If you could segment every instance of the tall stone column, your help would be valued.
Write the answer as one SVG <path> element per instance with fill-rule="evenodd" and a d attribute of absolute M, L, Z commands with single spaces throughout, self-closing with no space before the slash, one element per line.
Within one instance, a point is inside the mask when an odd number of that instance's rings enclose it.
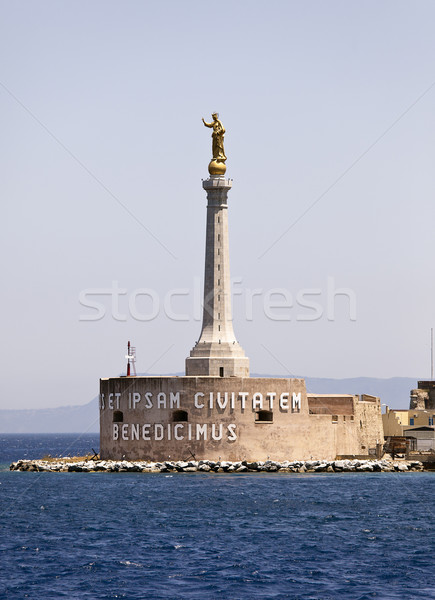
<path fill-rule="evenodd" d="M 249 361 L 235 337 L 232 322 L 228 232 L 228 193 L 233 183 L 222 175 L 213 174 L 202 183 L 207 193 L 207 217 L 204 292 L 203 319 L 201 335 L 186 361 L 186 376 L 249 377 Z"/>

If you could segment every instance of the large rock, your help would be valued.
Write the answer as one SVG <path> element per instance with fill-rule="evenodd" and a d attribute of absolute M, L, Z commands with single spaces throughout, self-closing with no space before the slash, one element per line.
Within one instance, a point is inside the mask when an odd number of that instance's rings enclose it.
<path fill-rule="evenodd" d="M 350 461 L 340 460 L 335 460 L 333 464 L 335 470 L 343 470 L 348 466 L 349 462 Z"/>
<path fill-rule="evenodd" d="M 320 464 L 320 461 L 312 460 L 308 461 L 305 461 L 305 466 L 307 470 L 312 469 L 314 469 L 314 467 Z"/>
<path fill-rule="evenodd" d="M 356 467 L 356 470 L 359 471 L 373 471 L 373 465 L 368 462 L 364 463 L 363 463 Z"/>

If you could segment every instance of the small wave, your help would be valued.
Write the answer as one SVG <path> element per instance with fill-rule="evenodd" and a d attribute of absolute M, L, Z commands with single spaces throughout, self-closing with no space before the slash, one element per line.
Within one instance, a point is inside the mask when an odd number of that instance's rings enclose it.
<path fill-rule="evenodd" d="M 130 561 L 126 560 L 128 561 L 120 561 L 120 564 L 127 566 L 142 567 L 144 566 L 142 564 Z"/>

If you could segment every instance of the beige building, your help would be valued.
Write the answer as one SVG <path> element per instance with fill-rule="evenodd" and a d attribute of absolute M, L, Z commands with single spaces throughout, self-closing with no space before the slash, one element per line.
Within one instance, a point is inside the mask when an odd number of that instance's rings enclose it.
<path fill-rule="evenodd" d="M 384 434 L 385 437 L 394 436 L 403 436 L 405 430 L 409 430 L 413 428 L 425 427 L 426 426 L 433 427 L 435 420 L 435 410 L 417 409 L 390 409 L 387 405 L 385 414 L 382 415 Z"/>
<path fill-rule="evenodd" d="M 382 415 L 384 434 L 386 440 L 399 437 L 406 438 L 409 449 L 421 451 L 435 450 L 435 381 L 419 381 L 416 389 L 411 390 L 410 395 L 410 409 L 390 409 L 387 405 L 385 414 Z"/>
<path fill-rule="evenodd" d="M 429 427 L 433 427 L 435 422 L 435 381 L 419 381 L 416 389 L 411 390 L 410 397 L 409 409 L 390 409 L 387 405 L 385 414 L 382 415 L 384 432 L 385 437 L 396 436 L 403 436 L 405 430 L 409 430 L 413 428 Z"/>

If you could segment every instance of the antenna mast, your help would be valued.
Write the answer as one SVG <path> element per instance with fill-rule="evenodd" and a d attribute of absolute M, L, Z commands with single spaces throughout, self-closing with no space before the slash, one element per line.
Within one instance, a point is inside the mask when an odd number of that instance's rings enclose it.
<path fill-rule="evenodd" d="M 431 328 L 431 380 L 432 382 L 434 377 L 433 372 L 434 368 L 433 359 L 433 328 Z"/>
<path fill-rule="evenodd" d="M 127 346 L 128 352 L 126 356 L 125 357 L 127 360 L 127 377 L 131 376 L 131 368 L 132 366 L 133 375 L 136 376 L 136 347 L 131 346 L 130 341 L 128 341 L 128 345 Z"/>

